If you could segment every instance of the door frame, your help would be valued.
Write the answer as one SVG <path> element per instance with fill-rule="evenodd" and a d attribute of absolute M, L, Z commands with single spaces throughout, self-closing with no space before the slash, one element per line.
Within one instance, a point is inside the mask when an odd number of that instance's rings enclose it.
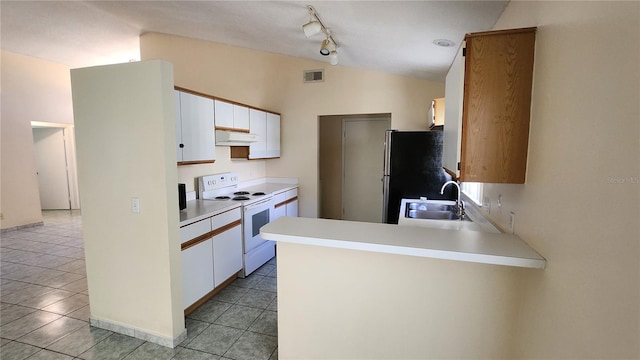
<path fill-rule="evenodd" d="M 65 156 L 67 164 L 66 172 L 67 174 L 67 184 L 69 193 L 70 207 L 71 210 L 75 210 L 80 209 L 80 203 L 77 176 L 76 153 L 74 128 L 74 124 L 35 121 L 31 121 L 31 125 L 32 129 L 37 128 L 55 128 L 62 129 L 64 137 Z"/>

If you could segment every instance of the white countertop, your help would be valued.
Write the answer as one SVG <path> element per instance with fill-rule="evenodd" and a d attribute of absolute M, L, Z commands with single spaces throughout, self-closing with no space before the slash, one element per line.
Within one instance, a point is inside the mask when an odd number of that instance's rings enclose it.
<path fill-rule="evenodd" d="M 180 211 L 180 227 L 193 223 L 205 218 L 213 216 L 218 214 L 241 206 L 241 202 L 231 201 L 223 201 L 201 200 L 197 199 L 195 200 L 187 201 L 187 208 Z"/>
<path fill-rule="evenodd" d="M 197 199 L 195 200 L 187 201 L 187 208 L 180 211 L 180 225 L 181 227 L 208 217 L 214 216 L 218 214 L 241 206 L 241 203 L 229 200 L 228 201 L 202 200 Z M 245 191 L 256 192 L 260 191 L 265 193 L 274 195 L 280 192 L 289 190 L 298 187 L 297 179 L 288 179 L 269 178 L 265 179 L 259 179 L 240 184 L 240 189 Z"/>
<path fill-rule="evenodd" d="M 260 228 L 263 239 L 285 242 L 366 251 L 489 264 L 531 268 L 545 268 L 546 260 L 516 235 L 476 231 L 443 229 L 348 221 L 291 217 L 282 217 Z"/>

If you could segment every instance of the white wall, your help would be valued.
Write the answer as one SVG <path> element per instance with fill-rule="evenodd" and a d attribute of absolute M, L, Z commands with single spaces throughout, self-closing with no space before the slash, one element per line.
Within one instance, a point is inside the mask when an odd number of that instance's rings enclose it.
<path fill-rule="evenodd" d="M 5 229 L 42 222 L 40 204 L 31 121 L 38 121 L 62 123 L 72 123 L 73 119 L 69 73 L 69 67 L 9 52 L 1 51 L 1 58 L 1 142 L 0 146 L 1 156 L 1 209 L 2 215 L 1 228 Z"/>
<path fill-rule="evenodd" d="M 143 59 L 166 59 L 174 64 L 176 85 L 208 94 L 281 113 L 281 159 L 263 161 L 228 161 L 228 149 L 221 147 L 216 148 L 216 163 L 212 165 L 197 165 L 179 170 L 179 180 L 193 186 L 193 176 L 221 172 L 231 169 L 237 170 L 243 180 L 264 176 L 277 177 L 298 177 L 300 181 L 300 216 L 316 217 L 318 213 L 318 116 L 377 113 L 391 113 L 392 127 L 403 130 L 426 129 L 427 110 L 431 100 L 444 94 L 444 84 L 440 83 L 329 64 L 209 42 L 155 33 L 148 33 L 141 36 L 141 55 Z M 303 70 L 325 69 L 325 81 L 320 83 L 303 84 Z"/>
<path fill-rule="evenodd" d="M 536 47 L 527 177 L 525 185 L 485 185 L 485 195 L 491 198 L 490 218 L 507 229 L 509 211 L 515 211 L 515 232 L 547 258 L 548 268 L 543 272 L 526 272 L 520 288 L 523 298 L 519 320 L 516 354 L 519 358 L 552 359 L 636 359 L 640 357 L 640 267 L 640 159 L 640 2 L 585 2 L 511 1 L 496 25 L 496 29 L 537 26 Z M 502 194 L 502 209 L 497 208 L 497 199 Z"/>
<path fill-rule="evenodd" d="M 173 74 L 171 64 L 159 61 L 150 61 L 72 70 L 73 97 L 78 155 L 78 174 L 81 199 L 83 228 L 92 322 L 97 321 L 100 327 L 120 326 L 126 329 L 145 334 L 143 338 L 169 345 L 184 333 L 181 263 L 177 190 L 175 139 L 175 114 L 173 96 Z M 132 198 L 139 198 L 140 213 L 132 213 Z"/>

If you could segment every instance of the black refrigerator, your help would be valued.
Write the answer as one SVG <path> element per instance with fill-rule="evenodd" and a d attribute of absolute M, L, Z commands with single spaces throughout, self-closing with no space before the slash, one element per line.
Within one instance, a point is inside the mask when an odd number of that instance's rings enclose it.
<path fill-rule="evenodd" d="M 451 186 L 447 187 L 443 195 L 440 194 L 440 189 L 445 182 L 451 180 L 451 176 L 444 171 L 442 165 L 443 141 L 443 131 L 404 131 L 388 130 L 385 135 L 385 146 L 383 184 L 383 223 L 398 224 L 400 206 L 402 198 L 414 198 L 427 197 L 427 199 L 448 200 L 454 200 L 457 195 Z"/>

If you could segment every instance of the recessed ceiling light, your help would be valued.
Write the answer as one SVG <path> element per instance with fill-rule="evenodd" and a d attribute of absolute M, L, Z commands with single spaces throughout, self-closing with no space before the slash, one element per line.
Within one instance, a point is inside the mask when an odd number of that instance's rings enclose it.
<path fill-rule="evenodd" d="M 432 42 L 435 44 L 435 45 L 443 47 L 450 47 L 454 46 L 454 42 L 450 40 L 446 39 L 437 39 Z"/>

